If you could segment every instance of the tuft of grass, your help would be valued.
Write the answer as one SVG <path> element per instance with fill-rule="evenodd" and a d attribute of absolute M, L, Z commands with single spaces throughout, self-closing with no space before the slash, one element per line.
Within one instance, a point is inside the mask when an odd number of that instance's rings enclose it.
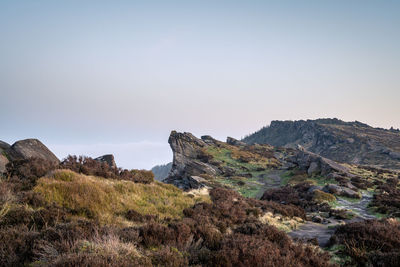
<path fill-rule="evenodd" d="M 313 200 L 320 203 L 326 202 L 329 203 L 335 202 L 336 201 L 336 197 L 333 195 L 329 193 L 324 192 L 320 190 L 316 190 L 314 191 Z"/>
<path fill-rule="evenodd" d="M 127 210 L 134 210 L 139 213 L 144 215 L 149 214 L 157 216 L 161 218 L 179 218 L 183 216 L 183 210 L 193 205 L 197 202 L 203 201 L 206 197 L 191 197 L 176 187 L 158 182 L 147 184 L 135 183 L 130 181 L 118 180 L 114 180 L 80 174 L 67 170 L 57 170 L 49 177 L 44 177 L 38 180 L 34 190 L 43 196 L 48 203 L 55 203 L 70 210 L 74 214 L 91 219 L 96 219 L 103 223 L 118 224 L 126 222 L 122 215 L 126 214 Z"/>

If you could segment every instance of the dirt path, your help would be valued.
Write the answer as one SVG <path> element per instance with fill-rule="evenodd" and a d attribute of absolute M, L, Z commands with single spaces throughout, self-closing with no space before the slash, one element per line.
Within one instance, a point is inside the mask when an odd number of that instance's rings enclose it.
<path fill-rule="evenodd" d="M 340 221 L 333 219 L 329 218 L 330 223 L 326 224 L 321 224 L 312 222 L 308 222 L 302 225 L 298 229 L 288 233 L 292 238 L 305 239 L 305 240 L 315 238 L 317 239 L 320 246 L 324 247 L 328 245 L 330 237 L 332 236 L 334 232 L 336 227 L 342 223 L 348 223 L 363 220 L 377 218 L 368 212 L 368 205 L 372 198 L 372 194 L 363 193 L 361 201 L 355 202 L 344 199 L 339 198 L 337 208 L 339 208 L 353 211 L 357 216 L 352 219 L 348 220 Z"/>
<path fill-rule="evenodd" d="M 279 188 L 281 185 L 281 177 L 284 173 L 286 171 L 278 170 L 273 170 L 265 174 L 260 174 L 258 182 L 259 182 L 263 184 L 262 189 L 257 193 L 256 198 L 259 199 L 267 189 L 275 188 Z"/>

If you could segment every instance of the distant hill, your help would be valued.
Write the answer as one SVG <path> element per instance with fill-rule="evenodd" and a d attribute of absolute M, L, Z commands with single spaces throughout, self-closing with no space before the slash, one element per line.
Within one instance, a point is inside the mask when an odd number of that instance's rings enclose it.
<path fill-rule="evenodd" d="M 156 180 L 161 181 L 167 177 L 172 167 L 172 162 L 170 162 L 170 163 L 162 165 L 158 165 L 154 166 L 151 170 L 152 171 L 154 175 Z"/>
<path fill-rule="evenodd" d="M 353 122 L 347 122 L 337 119 L 316 119 L 318 120 L 282 121 L 272 121 L 270 125 L 244 138 L 243 141 L 249 144 L 270 144 L 274 146 L 294 147 L 300 145 L 310 151 L 333 160 L 341 162 L 369 165 L 385 168 L 400 169 L 400 130 L 391 128 L 391 129 L 374 128 L 366 124 L 357 121 Z"/>

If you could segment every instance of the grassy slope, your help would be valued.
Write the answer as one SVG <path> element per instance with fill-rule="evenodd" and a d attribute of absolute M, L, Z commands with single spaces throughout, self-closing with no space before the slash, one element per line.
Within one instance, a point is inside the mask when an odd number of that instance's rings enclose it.
<path fill-rule="evenodd" d="M 71 210 L 75 214 L 80 216 L 99 219 L 100 222 L 107 223 L 114 223 L 118 224 L 126 222 L 123 216 L 129 210 L 134 210 L 142 214 L 149 214 L 158 216 L 161 218 L 178 218 L 182 216 L 183 209 L 191 206 L 200 201 L 205 200 L 204 197 L 191 197 L 174 186 L 156 182 L 149 184 L 134 183 L 129 181 L 111 180 L 98 177 L 82 175 L 66 170 L 58 170 L 50 177 L 44 177 L 38 180 L 37 186 L 33 190 L 43 195 L 46 201 L 50 203 L 54 202 L 61 206 Z"/>

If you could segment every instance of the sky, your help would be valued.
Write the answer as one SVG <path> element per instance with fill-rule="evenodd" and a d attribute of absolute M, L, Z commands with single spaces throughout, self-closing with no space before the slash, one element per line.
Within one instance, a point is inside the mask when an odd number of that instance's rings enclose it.
<path fill-rule="evenodd" d="M 69 154 L 96 156 L 109 153 L 114 154 L 118 165 L 127 168 L 150 168 L 155 165 L 172 161 L 172 153 L 167 142 L 171 130 L 191 132 L 197 136 L 209 134 L 222 141 L 228 136 L 240 138 L 259 129 L 274 120 L 292 120 L 334 117 L 348 121 L 358 120 L 376 127 L 400 127 L 400 2 L 359 0 L 311 1 L 243 1 L 166 1 L 44 1 L 38 0 L 16 1 L 0 0 L 0 139 L 10 143 L 27 138 L 38 138 L 62 159 Z"/>

